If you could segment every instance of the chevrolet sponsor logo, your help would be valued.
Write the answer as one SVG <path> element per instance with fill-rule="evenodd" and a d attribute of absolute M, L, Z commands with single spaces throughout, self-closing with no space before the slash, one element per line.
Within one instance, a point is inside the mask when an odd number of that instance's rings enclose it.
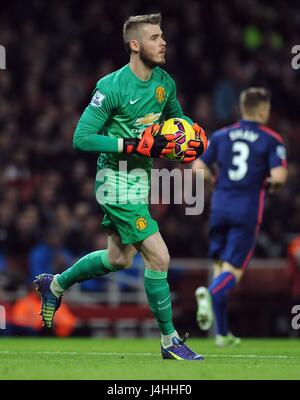
<path fill-rule="evenodd" d="M 135 125 L 137 126 L 142 125 L 152 125 L 155 121 L 159 122 L 158 121 L 161 115 L 161 113 L 149 113 L 151 114 L 146 114 L 144 117 L 138 118 L 134 124 Z"/>

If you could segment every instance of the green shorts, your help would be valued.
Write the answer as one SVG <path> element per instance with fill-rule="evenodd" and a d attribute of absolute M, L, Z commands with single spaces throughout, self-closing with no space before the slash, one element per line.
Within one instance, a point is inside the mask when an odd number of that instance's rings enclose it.
<path fill-rule="evenodd" d="M 102 227 L 105 229 L 110 229 L 116 232 L 121 238 L 122 244 L 133 244 L 145 240 L 146 238 L 159 231 L 158 223 L 154 220 L 153 220 L 149 212 L 148 204 L 130 204 L 102 204 L 100 205 L 105 214 L 102 223 Z"/>

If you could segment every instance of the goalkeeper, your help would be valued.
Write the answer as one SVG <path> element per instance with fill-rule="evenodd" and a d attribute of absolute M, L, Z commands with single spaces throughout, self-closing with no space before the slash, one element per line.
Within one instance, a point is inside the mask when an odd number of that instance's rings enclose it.
<path fill-rule="evenodd" d="M 114 172 L 103 179 L 96 179 L 96 193 L 102 193 L 106 187 L 119 188 L 124 180 L 124 173 L 119 167 L 121 161 L 127 163 L 126 187 L 128 192 L 136 183 L 136 177 L 129 174 L 135 168 L 143 169 L 149 177 L 154 160 L 171 152 L 175 145 L 173 135 L 156 135 L 161 121 L 173 117 L 184 118 L 193 125 L 197 139 L 189 142 L 189 149 L 185 152 L 184 163 L 191 162 L 205 151 L 207 143 L 203 130 L 184 115 L 176 96 L 176 87 L 173 80 L 160 66 L 165 63 L 166 43 L 162 35 L 160 14 L 132 16 L 125 22 L 123 29 L 123 39 L 130 56 L 129 64 L 99 80 L 93 93 L 91 101 L 81 116 L 74 135 L 73 143 L 76 150 L 100 153 L 97 164 L 97 177 L 102 176 L 101 172 L 107 169 Z M 121 270 L 130 266 L 137 251 L 141 253 L 145 263 L 144 285 L 149 305 L 161 332 L 161 350 L 163 358 L 181 360 L 203 360 L 202 356 L 192 351 L 179 336 L 172 323 L 172 308 L 167 277 L 170 257 L 165 243 L 161 236 L 157 223 L 150 215 L 147 203 L 138 203 L 134 201 L 124 203 L 122 193 L 118 190 L 119 196 L 112 201 L 102 201 L 96 196 L 104 212 L 102 226 L 108 230 L 108 248 L 88 254 L 62 273 L 57 275 L 41 274 L 35 279 L 43 302 L 41 312 L 43 323 L 51 328 L 54 315 L 60 304 L 64 291 L 74 284 L 85 280 Z M 140 191 L 148 195 L 150 189 L 148 182 L 139 181 Z"/>

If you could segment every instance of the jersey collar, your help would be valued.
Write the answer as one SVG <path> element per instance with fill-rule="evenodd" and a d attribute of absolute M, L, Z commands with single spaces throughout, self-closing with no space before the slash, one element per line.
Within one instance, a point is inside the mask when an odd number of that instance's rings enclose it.
<path fill-rule="evenodd" d="M 245 125 L 249 126 L 253 126 L 254 127 L 259 125 L 260 123 L 255 121 L 251 121 L 243 119 L 240 120 L 240 125 L 245 126 Z"/>

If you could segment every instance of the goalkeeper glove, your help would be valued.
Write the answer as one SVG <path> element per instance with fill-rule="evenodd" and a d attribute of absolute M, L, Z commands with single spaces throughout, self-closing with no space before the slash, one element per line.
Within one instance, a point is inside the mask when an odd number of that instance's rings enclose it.
<path fill-rule="evenodd" d="M 162 158 L 163 156 L 172 152 L 172 150 L 175 146 L 174 140 L 175 136 L 173 134 L 163 135 L 159 135 L 160 125 L 154 124 L 145 129 L 142 134 L 140 138 L 127 138 L 123 139 L 124 143 L 123 152 L 129 154 L 139 154 L 148 157 Z"/>
<path fill-rule="evenodd" d="M 193 161 L 205 152 L 207 148 L 208 142 L 204 131 L 197 123 L 193 123 L 193 128 L 195 132 L 195 139 L 190 140 L 188 143 L 189 148 L 184 152 L 184 156 L 181 162 L 184 163 L 189 163 Z"/>

